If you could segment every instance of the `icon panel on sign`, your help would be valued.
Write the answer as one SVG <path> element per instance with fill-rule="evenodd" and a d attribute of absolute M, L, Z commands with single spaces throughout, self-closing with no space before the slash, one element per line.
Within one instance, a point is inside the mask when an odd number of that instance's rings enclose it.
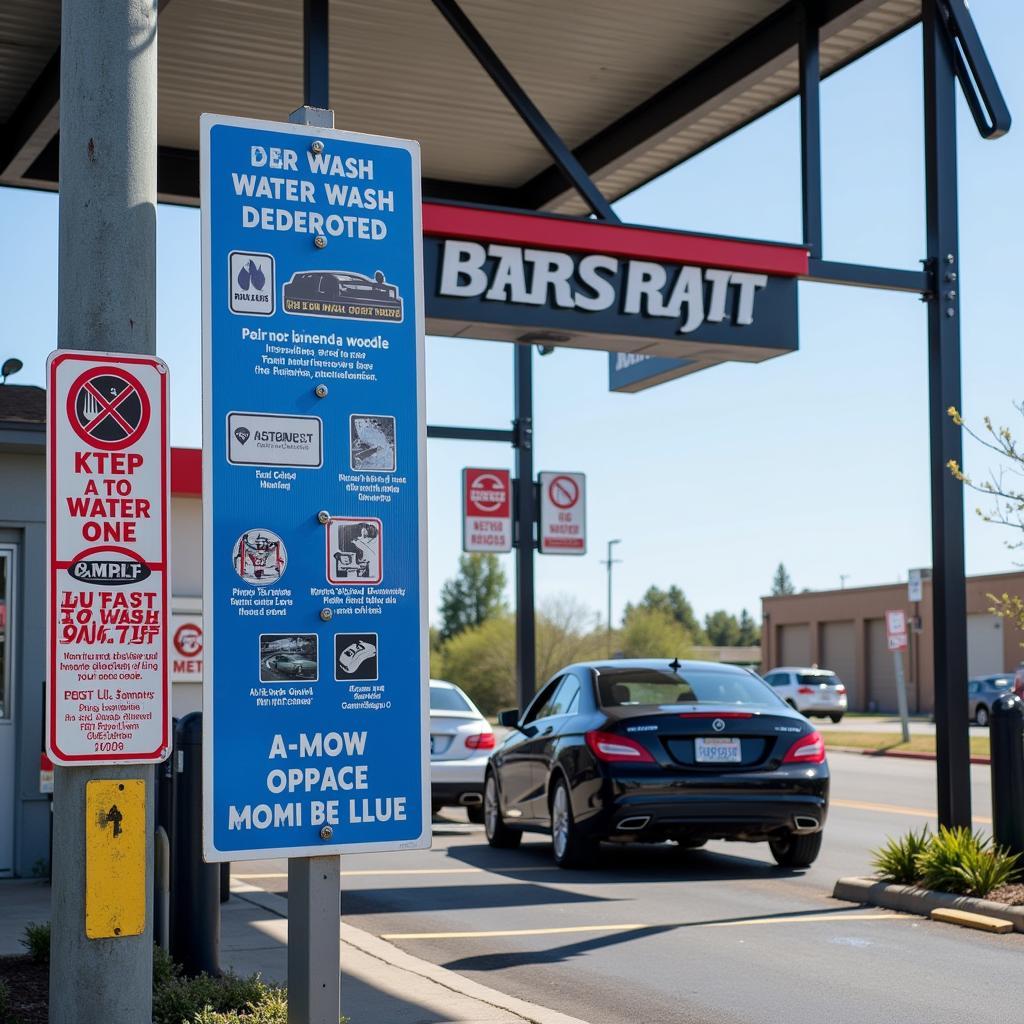
<path fill-rule="evenodd" d="M 275 311 L 275 267 L 273 255 L 263 253 L 234 251 L 229 254 L 229 279 L 228 284 L 229 308 L 232 313 L 248 315 L 272 315 Z"/>
<path fill-rule="evenodd" d="M 318 634 L 301 634 L 260 634 L 259 641 L 260 682 L 300 681 L 316 682 L 318 678 Z"/>
<path fill-rule="evenodd" d="M 379 642 L 377 633 L 347 633 L 334 635 L 335 653 L 334 676 L 336 682 L 357 681 L 367 682 L 376 681 L 379 675 L 378 659 L 379 655 Z"/>
<path fill-rule="evenodd" d="M 394 472 L 396 468 L 396 421 L 394 416 L 354 414 L 350 416 L 350 463 L 352 471 L 387 472 Z"/>
<path fill-rule="evenodd" d="M 233 551 L 233 567 L 240 578 L 247 583 L 260 586 L 276 583 L 283 575 L 287 567 L 287 551 L 283 541 L 275 532 L 262 528 L 254 528 L 242 534 L 236 542 Z"/>
<path fill-rule="evenodd" d="M 327 578 L 330 583 L 338 585 L 373 585 L 381 582 L 382 576 L 383 538 L 381 520 L 374 518 L 359 518 L 333 517 L 326 523 Z"/>

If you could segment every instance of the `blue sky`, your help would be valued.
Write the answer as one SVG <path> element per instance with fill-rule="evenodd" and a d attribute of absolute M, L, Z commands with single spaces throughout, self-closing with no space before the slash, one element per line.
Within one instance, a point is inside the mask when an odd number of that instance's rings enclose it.
<path fill-rule="evenodd" d="M 538 598 L 569 594 L 603 614 L 605 542 L 618 537 L 615 611 L 653 584 L 682 586 L 700 614 L 719 608 L 759 610 L 776 565 L 783 560 L 798 587 L 816 589 L 875 584 L 905 579 L 908 567 L 930 565 L 930 540 L 925 306 L 912 296 L 833 286 L 800 284 L 800 351 L 762 364 L 721 366 L 635 395 L 608 394 L 606 354 L 565 350 L 535 361 L 535 467 L 587 473 L 590 552 L 584 557 L 537 556 Z M 920 32 L 913 29 L 822 85 L 825 257 L 912 269 L 924 254 Z M 1012 403 L 1023 398 L 1024 357 L 1019 326 L 1024 126 L 995 142 L 982 142 L 962 101 L 959 110 L 964 410 L 971 421 L 986 415 L 1024 430 Z M 792 102 L 616 205 L 625 221 L 785 241 L 800 240 L 798 107 Z M 0 248 L 5 328 L 0 356 L 17 355 L 26 363 L 16 382 L 44 384 L 44 357 L 56 345 L 57 203 L 55 196 L 0 188 L 0 224 L 9 243 Z M 159 208 L 158 350 L 172 369 L 172 443 L 200 446 L 200 295 L 198 210 Z M 431 338 L 427 342 L 428 423 L 506 427 L 512 416 L 512 349 L 500 343 Z M 512 451 L 504 446 L 433 440 L 429 446 L 430 584 L 434 608 L 440 585 L 455 569 L 460 543 L 460 473 L 463 466 L 513 466 Z M 1013 113 L 1024 120 L 1024 72 L 1016 53 L 1024 32 L 1024 5 L 988 0 L 971 8 Z M 1001 532 L 976 520 L 968 498 L 967 567 L 972 574 L 1014 569 Z M 983 452 L 967 446 L 966 467 L 979 476 L 990 466 Z"/>

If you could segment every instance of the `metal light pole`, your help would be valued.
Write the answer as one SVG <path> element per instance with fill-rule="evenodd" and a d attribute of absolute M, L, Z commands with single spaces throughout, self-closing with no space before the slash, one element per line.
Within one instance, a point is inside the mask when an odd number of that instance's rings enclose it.
<path fill-rule="evenodd" d="M 156 256 L 157 4 L 131 0 L 80 0 L 62 5 L 60 114 L 58 348 L 155 354 Z M 154 777 L 153 766 L 56 767 L 55 771 L 49 1021 L 53 1024 L 132 1024 L 152 1018 L 152 912 Z M 86 865 L 86 785 L 90 780 L 144 780 L 146 827 L 145 927 L 141 935 L 91 939 L 85 935 Z"/>
<path fill-rule="evenodd" d="M 612 558 L 612 550 L 613 546 L 621 543 L 620 538 L 607 541 L 607 557 L 604 563 L 607 568 L 607 623 L 608 645 L 608 656 L 611 657 L 613 653 L 612 634 L 613 630 L 612 619 L 612 566 L 622 560 Z"/>

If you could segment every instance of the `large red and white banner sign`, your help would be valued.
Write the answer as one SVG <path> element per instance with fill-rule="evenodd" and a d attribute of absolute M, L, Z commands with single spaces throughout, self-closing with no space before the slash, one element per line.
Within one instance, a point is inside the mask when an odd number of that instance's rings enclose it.
<path fill-rule="evenodd" d="M 542 554 L 558 554 L 581 555 L 586 553 L 585 501 L 585 474 L 579 473 L 541 472 L 539 476 L 540 506 L 540 528 L 539 549 Z"/>
<path fill-rule="evenodd" d="M 463 472 L 463 550 L 470 553 L 479 552 L 508 553 L 513 547 L 511 508 L 511 475 L 508 469 L 495 469 L 466 468 Z"/>
<path fill-rule="evenodd" d="M 885 616 L 888 647 L 890 651 L 898 651 L 907 649 L 908 643 L 907 622 L 905 612 L 901 609 L 886 610 Z"/>
<path fill-rule="evenodd" d="M 48 358 L 47 482 L 48 486 L 48 676 L 47 753 L 57 765 L 152 763 L 165 759 L 169 749 L 168 614 L 169 455 L 167 413 L 168 378 L 166 364 L 153 357 L 61 350 Z"/>

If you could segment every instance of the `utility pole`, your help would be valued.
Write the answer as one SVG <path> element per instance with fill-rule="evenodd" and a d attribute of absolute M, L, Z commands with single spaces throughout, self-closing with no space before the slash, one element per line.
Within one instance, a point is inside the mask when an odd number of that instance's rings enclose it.
<path fill-rule="evenodd" d="M 612 638 L 613 629 L 612 614 L 612 566 L 622 561 L 618 559 L 613 559 L 612 554 L 613 546 L 621 543 L 620 538 L 607 541 L 607 557 L 603 563 L 607 568 L 607 626 L 608 656 L 612 657 L 614 652 Z"/>
<path fill-rule="evenodd" d="M 841 573 L 839 576 L 841 585 L 841 589 L 845 589 L 845 581 L 849 578 L 851 574 L 845 573 Z"/>
<path fill-rule="evenodd" d="M 80 0 L 62 5 L 60 106 L 58 348 L 155 354 L 157 54 L 157 5 L 136 0 Z M 55 767 L 49 1017 L 51 1024 L 137 1024 L 152 1017 L 152 913 L 154 774 L 152 766 Z M 145 788 L 145 923 L 142 935 L 90 940 L 85 933 L 86 865 L 86 784 L 93 780 L 142 780 Z"/>
<path fill-rule="evenodd" d="M 532 345 L 522 343 L 514 345 L 515 403 L 514 407 L 517 484 L 514 513 L 516 540 L 516 647 L 518 707 L 523 711 L 536 693 L 534 555 L 535 542 L 534 525 L 537 519 L 533 461 Z"/>

